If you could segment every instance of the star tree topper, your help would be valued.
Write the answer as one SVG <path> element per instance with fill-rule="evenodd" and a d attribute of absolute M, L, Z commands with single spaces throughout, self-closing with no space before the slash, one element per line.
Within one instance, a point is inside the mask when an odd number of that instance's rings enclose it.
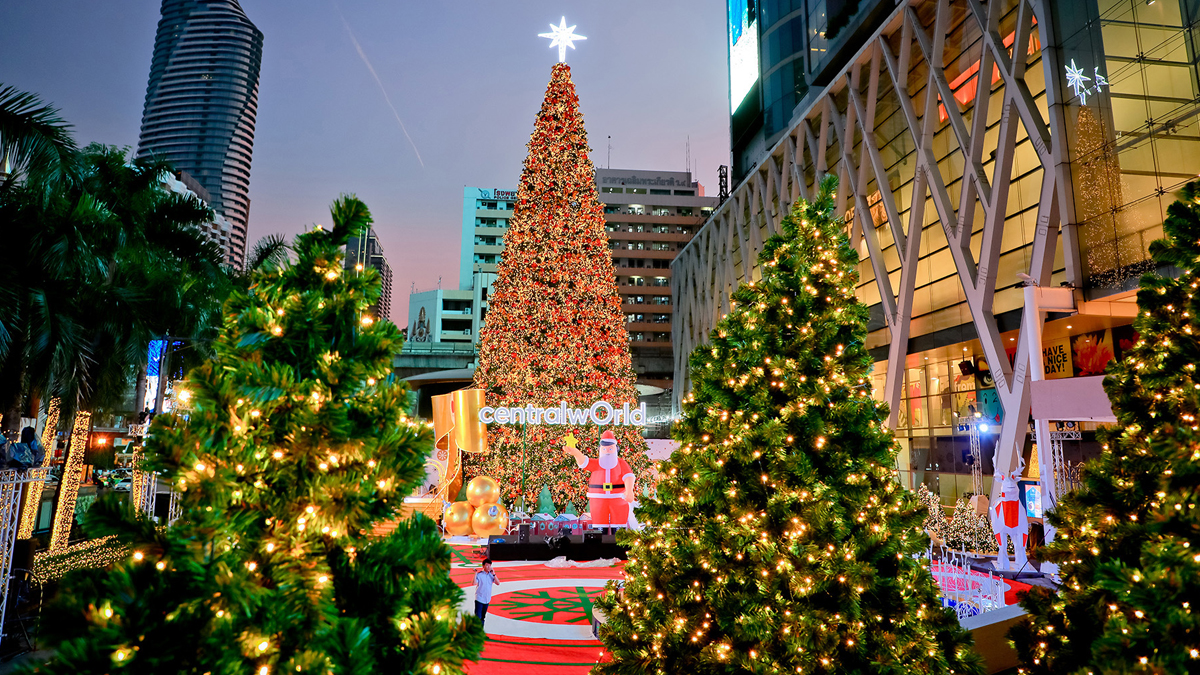
<path fill-rule="evenodd" d="M 552 48 L 557 46 L 559 50 L 559 62 L 565 62 L 566 54 L 566 48 L 576 49 L 572 41 L 579 40 L 586 40 L 587 38 L 581 35 L 574 34 L 575 24 L 567 28 L 564 15 L 561 20 L 560 25 L 550 24 L 551 32 L 539 34 L 539 37 L 548 38 L 552 40 L 550 46 Z"/>

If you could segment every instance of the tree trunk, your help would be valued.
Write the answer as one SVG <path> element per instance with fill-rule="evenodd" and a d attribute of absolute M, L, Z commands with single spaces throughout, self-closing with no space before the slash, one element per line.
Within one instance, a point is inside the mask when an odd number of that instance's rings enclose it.
<path fill-rule="evenodd" d="M 136 390 L 135 413 L 141 414 L 145 408 L 148 382 L 147 379 L 147 364 L 143 361 L 139 366 L 136 385 Z"/>
<path fill-rule="evenodd" d="M 92 426 L 90 413 L 76 412 L 72 419 L 63 462 L 63 471 L 55 491 L 52 514 L 50 549 L 56 552 L 62 552 L 66 550 L 74 520 L 74 511 L 80 486 L 82 467 Z M 88 433 L 83 436 L 82 442 L 76 442 L 75 426 L 79 421 L 80 414 L 87 415 Z M 60 523 L 59 509 L 69 509 L 63 518 L 64 522 Z M 75 467 L 72 471 L 72 459 L 78 459 Z M 64 495 L 64 487 L 70 486 Z"/>

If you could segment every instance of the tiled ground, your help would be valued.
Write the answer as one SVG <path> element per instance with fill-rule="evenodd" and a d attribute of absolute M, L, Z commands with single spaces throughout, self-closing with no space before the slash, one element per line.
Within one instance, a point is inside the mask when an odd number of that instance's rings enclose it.
<path fill-rule="evenodd" d="M 468 672 L 472 675 L 584 675 L 605 654 L 601 645 L 591 634 L 591 602 L 609 580 L 622 578 L 621 563 L 600 567 L 551 567 L 541 562 L 502 562 L 493 564 L 500 583 L 495 587 L 485 626 L 488 636 L 486 646 L 478 662 L 471 665 Z M 483 556 L 482 548 L 452 541 L 455 556 L 450 577 L 465 590 L 463 611 L 474 612 L 473 578 Z"/>

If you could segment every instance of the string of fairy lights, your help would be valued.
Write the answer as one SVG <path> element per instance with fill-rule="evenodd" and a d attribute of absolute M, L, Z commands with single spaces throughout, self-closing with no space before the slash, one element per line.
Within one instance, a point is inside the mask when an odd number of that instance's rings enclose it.
<path fill-rule="evenodd" d="M 51 553 L 64 553 L 67 549 L 75 513 L 75 505 L 83 475 L 83 467 L 91 420 L 91 412 L 80 411 L 75 414 L 74 425 L 70 436 L 67 454 L 62 473 L 59 498 L 53 521 L 48 549 Z"/>
<path fill-rule="evenodd" d="M 933 626 L 947 625 L 931 575 L 911 558 L 921 539 L 897 524 L 913 522 L 906 492 L 893 480 L 894 443 L 864 382 L 870 362 L 864 346 L 866 311 L 854 298 L 857 259 L 832 217 L 833 192 L 825 188 L 818 200 L 784 220 L 785 236 L 772 238 L 760 256 L 763 278 L 743 284 L 708 346 L 692 354 L 693 390 L 685 399 L 679 451 L 659 466 L 664 474 L 655 497 L 638 515 L 649 528 L 634 534 L 623 591 L 600 600 L 610 618 L 607 645 L 617 661 L 644 653 L 680 668 L 714 662 L 755 672 L 813 672 L 873 659 L 891 660 L 913 672 L 950 672 L 967 654 L 946 649 Z M 895 568 L 890 579 L 880 569 Z"/>
<path fill-rule="evenodd" d="M 41 497 L 44 481 L 36 481 L 26 486 L 25 491 L 25 499 L 21 514 L 18 535 L 18 539 L 27 539 L 32 537 L 41 504 Z M 47 415 L 42 435 L 41 442 L 42 447 L 46 449 L 47 456 L 53 457 L 56 447 L 57 429 L 61 412 L 61 400 L 56 397 L 51 399 L 47 407 Z"/>

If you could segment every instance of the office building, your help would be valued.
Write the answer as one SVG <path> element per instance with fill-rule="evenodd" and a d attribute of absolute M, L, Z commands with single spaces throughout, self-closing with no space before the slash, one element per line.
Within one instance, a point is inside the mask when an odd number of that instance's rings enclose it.
<path fill-rule="evenodd" d="M 787 129 L 800 104 L 814 100 L 864 42 L 865 38 L 886 18 L 896 3 L 882 0 L 727 0 L 727 45 L 729 64 L 730 130 L 733 181 L 738 181 L 760 162 Z"/>
<path fill-rule="evenodd" d="M 478 338 L 487 311 L 487 295 L 496 276 L 494 272 L 476 271 L 466 285 L 459 289 L 439 289 L 411 293 L 409 301 L 408 343 L 442 343 L 473 347 Z"/>
<path fill-rule="evenodd" d="M 146 94 L 137 157 L 162 159 L 190 175 L 209 194 L 208 204 L 232 226 L 225 256 L 229 263 L 239 267 L 244 263 L 250 202 L 249 190 L 263 34 L 251 23 L 236 0 L 163 0 Z"/>
<path fill-rule="evenodd" d="M 671 334 L 674 311 L 671 295 L 671 262 L 717 205 L 717 197 L 705 197 L 703 187 L 692 179 L 690 172 L 648 171 L 596 169 L 596 177 L 600 200 L 604 203 L 605 220 L 620 295 L 630 337 L 632 360 L 640 390 L 645 393 L 672 388 L 674 375 Z"/>
<path fill-rule="evenodd" d="M 1045 505 L 1053 503 L 1053 492 L 1077 479 L 1078 464 L 1095 453 L 1094 424 L 1113 419 L 1101 384 L 1103 368 L 1131 342 L 1138 276 L 1156 266 L 1148 253 L 1178 189 L 1200 173 L 1200 78 L 1194 57 L 1197 4 L 1180 0 L 950 3 L 926 0 L 895 5 L 876 30 L 853 45 L 853 56 L 792 120 L 674 263 L 676 408 L 688 390 L 687 358 L 730 307 L 730 294 L 741 284 L 761 278 L 756 256 L 795 200 L 811 196 L 824 175 L 838 176 L 837 208 L 860 255 L 858 297 L 872 309 L 867 346 L 876 358 L 872 389 L 892 410 L 888 420 L 902 446 L 896 470 L 907 487 L 926 483 L 949 504 L 974 490 L 968 453 L 971 427 L 981 432 L 983 488 L 990 493 L 993 462 L 1008 471 L 1022 456 Z M 1031 417 L 1037 429 L 1038 458 L 1028 433 Z M 1040 286 L 1023 288 L 1022 273 Z M 1073 433 L 1046 431 L 1061 423 Z"/>
<path fill-rule="evenodd" d="M 393 273 L 387 261 L 375 231 L 372 227 L 364 236 L 351 237 L 347 244 L 344 265 L 348 271 L 362 270 L 370 266 L 379 272 L 381 283 L 381 294 L 378 301 L 370 309 L 377 318 L 393 320 L 391 313 L 393 290 Z"/>
<path fill-rule="evenodd" d="M 717 198 L 703 195 L 703 187 L 686 172 L 596 169 L 596 185 L 604 210 L 610 248 L 613 252 L 614 269 L 629 332 L 634 367 L 642 393 L 670 389 L 674 374 L 670 335 L 673 312 L 670 289 L 670 262 L 717 205 Z M 464 191 L 460 289 L 427 291 L 410 296 L 409 325 L 410 341 L 474 344 L 487 313 L 487 296 L 503 252 L 503 237 L 517 200 L 517 190 L 465 187 Z"/>
<path fill-rule="evenodd" d="M 473 276 L 477 273 L 495 274 L 502 249 L 502 237 L 513 214 L 517 197 L 517 191 L 492 188 L 464 187 L 462 233 L 460 248 L 460 289 L 472 288 Z"/>

